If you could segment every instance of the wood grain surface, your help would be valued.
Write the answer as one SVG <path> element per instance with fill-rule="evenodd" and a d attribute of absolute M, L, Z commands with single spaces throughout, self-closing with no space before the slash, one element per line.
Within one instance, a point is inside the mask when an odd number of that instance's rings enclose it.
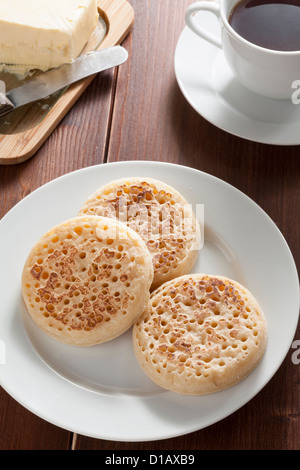
<path fill-rule="evenodd" d="M 5 134 L 0 134 L 0 165 L 7 165 L 16 164 L 26 161 L 34 155 L 85 90 L 94 79 L 94 75 L 79 81 L 68 87 L 65 92 L 59 94 L 59 98 L 55 99 L 51 96 L 37 104 L 36 103 L 28 104 L 13 112 L 9 117 L 5 116 L 1 119 L 2 126 L 8 119 L 9 129 Z M 125 0 L 98 0 L 98 8 L 100 20 L 101 21 L 98 34 L 94 35 L 84 50 L 85 53 L 95 50 L 113 46 L 119 44 L 128 33 L 132 26 L 134 19 L 134 12 L 131 5 Z M 48 112 L 43 111 L 44 107 L 50 107 Z M 102 39 L 104 33 L 104 37 L 99 44 L 100 38 Z"/>
<path fill-rule="evenodd" d="M 131 0 L 135 15 L 135 23 L 122 45 L 129 51 L 129 60 L 117 70 L 105 72 L 97 76 L 40 149 L 31 159 L 18 165 L 0 167 L 0 217 L 4 216 L 18 201 L 43 184 L 61 175 L 77 169 L 106 162 L 130 160 L 145 160 L 169 162 L 192 167 L 216 176 L 238 188 L 259 204 L 274 221 L 284 236 L 293 254 L 298 270 L 300 266 L 300 159 L 298 146 L 284 147 L 260 144 L 232 136 L 207 122 L 192 109 L 181 94 L 174 75 L 174 51 L 180 34 L 184 26 L 184 13 L 191 0 Z M 73 434 L 46 422 L 28 411 L 0 388 L 0 449 L 7 450 L 125 450 L 261 450 L 300 450 L 300 366 L 292 362 L 292 347 L 281 367 L 264 389 L 242 408 L 223 420 L 200 431 L 176 438 L 159 441 L 134 443 L 106 441 Z M 294 340 L 300 340 L 299 326 Z"/>

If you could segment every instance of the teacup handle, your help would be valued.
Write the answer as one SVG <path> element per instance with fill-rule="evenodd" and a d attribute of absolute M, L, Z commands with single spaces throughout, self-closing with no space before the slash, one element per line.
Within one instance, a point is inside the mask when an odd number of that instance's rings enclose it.
<path fill-rule="evenodd" d="M 211 33 L 204 28 L 200 27 L 195 20 L 193 13 L 201 11 L 207 11 L 215 14 L 217 18 L 220 18 L 220 8 L 218 4 L 210 1 L 201 1 L 192 4 L 187 8 L 185 16 L 185 20 L 188 27 L 195 33 L 204 39 L 210 42 L 217 47 L 222 48 L 221 40 L 215 35 Z"/>

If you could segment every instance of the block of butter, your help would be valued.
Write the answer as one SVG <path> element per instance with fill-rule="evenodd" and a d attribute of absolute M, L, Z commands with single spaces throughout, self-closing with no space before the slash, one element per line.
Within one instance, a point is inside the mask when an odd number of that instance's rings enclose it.
<path fill-rule="evenodd" d="M 98 19 L 97 0 L 0 0 L 0 63 L 3 64 L 24 67 L 28 70 L 33 69 L 47 70 L 73 61 L 81 52 L 96 27 Z"/>

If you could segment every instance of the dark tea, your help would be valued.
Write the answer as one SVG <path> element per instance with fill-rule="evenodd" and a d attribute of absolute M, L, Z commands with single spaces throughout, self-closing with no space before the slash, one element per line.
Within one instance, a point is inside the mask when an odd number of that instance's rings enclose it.
<path fill-rule="evenodd" d="M 229 22 L 233 29 L 243 38 L 256 45 L 269 49 L 280 51 L 300 51 L 300 0 L 241 0 L 233 9 L 229 18 Z"/>

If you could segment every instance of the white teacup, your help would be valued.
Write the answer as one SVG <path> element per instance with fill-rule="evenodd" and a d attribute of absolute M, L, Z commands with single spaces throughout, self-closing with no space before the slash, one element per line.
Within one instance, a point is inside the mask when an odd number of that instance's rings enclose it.
<path fill-rule="evenodd" d="M 258 46 L 248 41 L 235 32 L 229 23 L 228 19 L 233 8 L 238 2 L 238 0 L 219 0 L 220 3 L 209 1 L 200 1 L 192 4 L 187 8 L 185 17 L 186 23 L 191 30 L 198 35 L 223 50 L 226 59 L 234 74 L 245 87 L 261 95 L 272 98 L 281 99 L 291 99 L 293 92 L 293 83 L 300 79 L 300 51 L 276 51 Z M 219 19 L 221 30 L 221 34 L 220 38 L 206 30 L 205 27 L 200 27 L 193 14 L 201 11 L 207 11 L 213 13 Z"/>

